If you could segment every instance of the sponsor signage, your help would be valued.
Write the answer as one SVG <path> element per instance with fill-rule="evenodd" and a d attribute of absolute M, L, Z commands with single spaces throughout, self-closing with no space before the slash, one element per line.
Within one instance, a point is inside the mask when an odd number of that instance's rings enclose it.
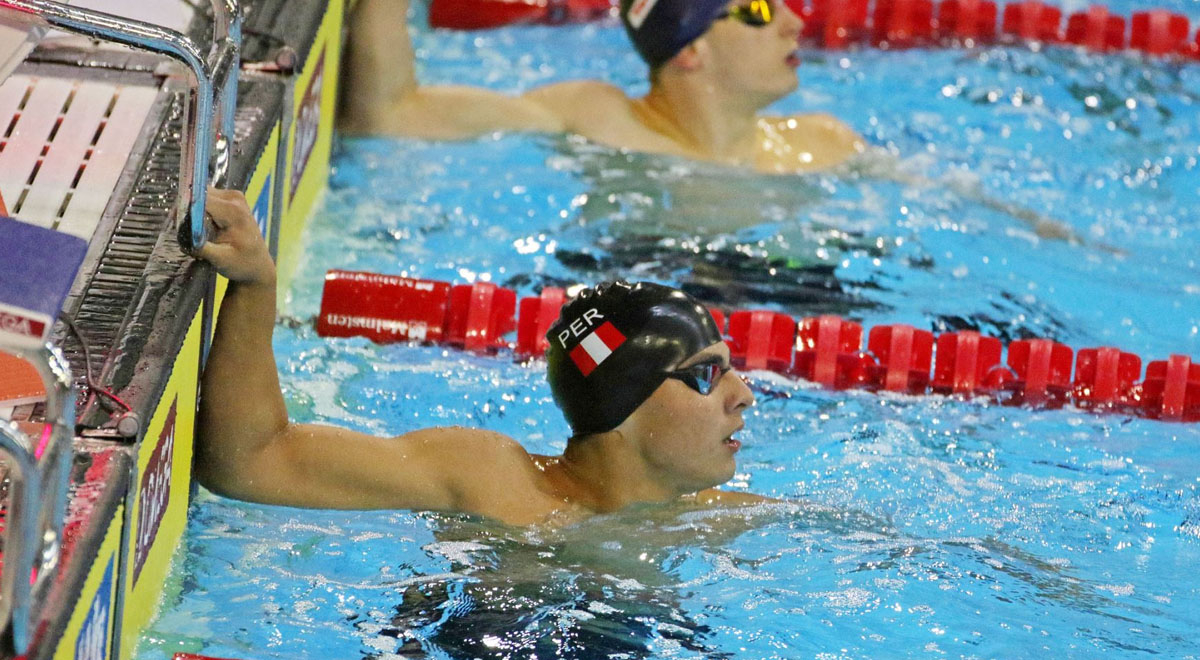
<path fill-rule="evenodd" d="M 48 324 L 48 319 L 41 315 L 37 315 L 12 307 L 0 304 L 0 333 L 14 335 L 20 338 L 37 340 L 45 336 Z"/>
<path fill-rule="evenodd" d="M 175 440 L 177 399 L 172 401 L 170 408 L 156 447 L 142 476 L 138 497 L 136 537 L 133 580 L 135 586 L 157 535 L 158 531 L 169 503 Z"/>
<path fill-rule="evenodd" d="M 252 210 L 252 214 L 258 225 L 261 234 L 266 237 L 269 223 L 271 190 L 272 177 L 269 173 Z"/>
<path fill-rule="evenodd" d="M 0 293 L 0 336 L 24 346 L 34 344 L 46 338 L 79 270 L 87 250 L 87 242 L 80 238 L 6 217 L 0 216 Z"/>
<path fill-rule="evenodd" d="M 109 660 L 109 632 L 110 628 L 113 579 L 113 560 L 111 556 L 98 590 L 94 596 L 86 618 L 75 646 L 75 660 Z"/>
<path fill-rule="evenodd" d="M 321 119 L 321 103 L 323 95 L 325 55 L 326 51 L 322 50 L 307 88 L 301 101 L 294 129 L 292 156 L 292 164 L 289 199 L 294 198 L 309 161 L 317 142 Z"/>

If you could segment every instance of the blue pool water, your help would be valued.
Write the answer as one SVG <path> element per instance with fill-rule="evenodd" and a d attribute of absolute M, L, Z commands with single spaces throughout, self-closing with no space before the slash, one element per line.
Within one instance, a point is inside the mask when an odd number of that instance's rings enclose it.
<path fill-rule="evenodd" d="M 750 374 L 759 403 L 749 414 L 738 473 L 727 487 L 785 498 L 793 503 L 731 513 L 639 508 L 564 529 L 513 529 L 470 518 L 401 512 L 307 512 L 198 495 L 162 614 L 145 637 L 136 657 L 157 660 L 179 650 L 242 658 L 1087 658 L 1105 655 L 1193 657 L 1200 653 L 1200 427 L 1072 410 L 1038 411 L 939 398 L 825 391 L 768 374 Z M 360 139 L 340 144 L 325 208 L 309 226 L 306 252 L 275 342 L 292 417 L 393 434 L 442 423 L 481 426 L 510 434 L 536 453 L 560 452 L 567 436 L 538 366 L 426 347 L 320 339 L 311 328 L 326 269 L 351 268 L 465 282 L 489 279 L 530 295 L 546 284 L 571 284 L 620 275 L 674 283 L 725 307 L 772 307 L 798 316 L 834 311 L 872 326 L 899 321 L 938 331 L 970 327 L 1001 337 L 1048 336 L 1076 347 L 1113 344 L 1153 360 L 1180 352 L 1200 358 L 1200 121 L 1200 65 L 1013 47 L 971 51 L 810 53 L 801 69 L 802 87 L 776 110 L 833 112 L 898 158 L 902 167 L 939 183 L 907 186 L 855 172 L 808 176 L 765 176 L 667 158 L 625 154 L 562 137 L 501 135 L 460 143 Z M 641 92 L 644 71 L 611 25 L 456 34 L 417 30 L 425 81 L 479 83 L 507 91 L 587 74 Z M 1020 220 L 953 191 L 970 188 L 1069 223 L 1090 245 L 1038 240 Z M 1200 16 L 1195 1 L 1170 6 Z"/>

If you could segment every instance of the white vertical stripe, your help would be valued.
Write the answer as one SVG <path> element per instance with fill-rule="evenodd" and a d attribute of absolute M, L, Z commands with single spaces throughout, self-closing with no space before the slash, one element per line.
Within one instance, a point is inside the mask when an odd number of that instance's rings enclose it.
<path fill-rule="evenodd" d="M 157 88 L 138 85 L 125 85 L 119 89 L 116 103 L 76 189 L 58 228 L 65 233 L 88 237 L 93 234 L 113 193 L 135 143 L 146 121 L 147 116 L 159 92 Z"/>
<path fill-rule="evenodd" d="M 611 354 L 612 350 L 606 345 L 595 331 L 582 340 L 580 344 L 597 365 Z"/>

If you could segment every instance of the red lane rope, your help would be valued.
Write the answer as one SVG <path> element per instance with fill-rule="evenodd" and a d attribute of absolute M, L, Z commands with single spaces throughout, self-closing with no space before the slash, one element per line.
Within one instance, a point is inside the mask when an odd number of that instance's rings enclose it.
<path fill-rule="evenodd" d="M 750 370 L 768 370 L 836 389 L 989 397 L 1003 404 L 1050 408 L 1071 404 L 1083 409 L 1136 415 L 1171 421 L 1200 421 L 1200 363 L 1183 354 L 1148 363 L 1143 377 L 1141 357 L 1114 347 L 1092 347 L 1075 351 L 1064 344 L 1040 338 L 1013 341 L 1005 351 L 999 339 L 966 330 L 935 335 L 929 331 L 902 324 L 872 327 L 864 351 L 862 325 L 831 315 L 800 319 L 769 310 L 737 310 L 727 314 L 715 309 L 711 312 L 727 341 L 735 367 Z M 482 354 L 511 350 L 518 360 L 540 357 L 548 346 L 544 335 L 567 299 L 562 289 L 545 288 L 538 297 L 517 301 L 516 292 L 484 281 L 470 285 L 333 269 L 327 273 L 316 328 L 319 335 L 329 337 L 363 336 L 382 343 L 408 341 L 440 344 Z M 515 344 L 504 338 L 516 329 Z"/>
<path fill-rule="evenodd" d="M 788 6 L 806 22 L 801 41 L 811 46 L 835 49 L 866 45 L 883 48 L 904 48 L 918 46 L 1027 42 L 1076 45 L 1096 52 L 1112 52 L 1128 48 L 1155 56 L 1176 55 L 1200 60 L 1200 29 L 1189 42 L 1190 26 L 1189 17 L 1163 9 L 1135 12 L 1127 19 L 1098 4 L 1065 17 L 1061 8 L 1035 0 L 1027 0 L 1001 5 L 991 0 L 945 0 L 936 4 L 931 0 L 786 0 Z M 514 24 L 555 24 L 590 21 L 613 16 L 616 10 L 613 0 L 432 0 L 429 17 L 431 26 L 458 29 L 482 29 Z"/>

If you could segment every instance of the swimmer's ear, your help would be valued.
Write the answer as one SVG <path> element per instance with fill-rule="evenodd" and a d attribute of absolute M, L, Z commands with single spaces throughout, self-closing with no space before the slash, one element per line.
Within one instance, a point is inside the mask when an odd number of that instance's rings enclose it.
<path fill-rule="evenodd" d="M 670 64 L 679 68 L 685 71 L 694 71 L 701 68 L 703 51 L 706 47 L 703 43 L 703 38 L 694 41 L 686 46 L 671 59 Z"/>

